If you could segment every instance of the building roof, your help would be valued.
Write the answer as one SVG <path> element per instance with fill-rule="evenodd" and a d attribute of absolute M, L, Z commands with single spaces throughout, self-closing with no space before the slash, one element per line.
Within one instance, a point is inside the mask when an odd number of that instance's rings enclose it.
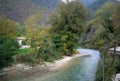
<path fill-rule="evenodd" d="M 23 40 L 27 38 L 24 37 L 17 37 L 18 40 Z"/>
<path fill-rule="evenodd" d="M 63 0 L 61 1 L 67 4 L 69 2 L 76 1 L 74 0 Z"/>

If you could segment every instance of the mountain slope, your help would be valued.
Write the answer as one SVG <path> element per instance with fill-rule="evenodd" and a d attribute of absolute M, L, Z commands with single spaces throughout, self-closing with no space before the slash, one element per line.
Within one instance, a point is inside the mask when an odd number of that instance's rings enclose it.
<path fill-rule="evenodd" d="M 90 5 L 87 7 L 93 11 L 95 11 L 99 8 L 104 4 L 109 1 L 110 2 L 116 2 L 116 0 L 97 0 Z"/>
<path fill-rule="evenodd" d="M 39 11 L 43 11 L 43 10 L 47 12 L 50 12 L 54 10 L 58 1 L 61 1 L 59 0 L 0 0 L 0 16 L 4 16 L 18 22 L 24 23 L 22 22 L 29 16 Z"/>
<path fill-rule="evenodd" d="M 35 9 L 33 2 L 30 0 L 25 1 L 23 0 L 11 0 L 13 1 L 9 0 L 0 0 L 0 16 L 4 16 L 3 15 L 6 17 L 11 19 L 15 21 L 21 22 L 30 15 L 34 13 Z"/>
<path fill-rule="evenodd" d="M 4 16 L 3 15 L 6 17 L 18 22 L 23 23 L 24 20 L 31 15 L 33 15 L 33 14 L 37 12 L 35 11 L 43 11 L 48 14 L 51 14 L 49 13 L 55 10 L 53 9 L 55 9 L 58 2 L 61 2 L 61 0 L 0 0 L 0 16 Z M 96 0 L 98 1 L 94 0 L 79 0 L 77 1 L 81 1 L 84 5 L 89 6 L 87 7 L 93 10 L 96 10 L 98 8 L 108 0 Z"/>
<path fill-rule="evenodd" d="M 95 2 L 97 0 L 80 0 L 84 5 L 88 6 Z"/>
<path fill-rule="evenodd" d="M 48 9 L 52 10 L 56 7 L 57 3 L 61 1 L 62 0 L 34 0 L 32 1 L 36 4 L 34 5 L 40 6 L 44 8 L 48 8 Z"/>

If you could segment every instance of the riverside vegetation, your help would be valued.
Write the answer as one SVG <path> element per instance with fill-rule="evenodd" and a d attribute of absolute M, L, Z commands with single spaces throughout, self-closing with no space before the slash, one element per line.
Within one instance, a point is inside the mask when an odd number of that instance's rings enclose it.
<path fill-rule="evenodd" d="M 75 1 L 66 4 L 64 3 L 59 3 L 57 6 L 56 10 L 50 15 L 49 19 L 49 23 L 45 24 L 42 24 L 46 21 L 43 22 L 43 18 L 42 17 L 43 15 L 41 10 L 36 11 L 22 22 L 13 21 L 5 16 L 0 16 L 0 64 L 0 68 L 3 68 L 9 65 L 11 65 L 15 63 L 25 63 L 31 65 L 41 64 L 46 61 L 50 61 L 51 62 L 64 56 L 70 56 L 75 53 L 77 53 L 76 48 L 81 47 L 90 48 L 100 50 L 102 59 L 105 58 L 105 81 L 111 81 L 111 77 L 116 73 L 120 72 L 120 61 L 119 63 L 120 58 L 115 58 L 115 60 L 111 58 L 109 58 L 109 51 L 108 53 L 109 48 L 114 47 L 115 45 L 119 46 L 120 45 L 119 40 L 120 42 L 120 31 L 119 33 L 120 25 L 120 4 L 118 1 L 117 3 L 107 2 L 99 9 L 95 12 L 94 16 L 90 17 L 90 13 L 87 9 L 82 3 Z M 18 37 L 19 36 L 25 36 L 26 38 L 23 43 L 28 44 L 32 47 L 28 49 L 19 49 L 19 45 L 17 43 L 16 37 Z M 98 68 L 98 71 L 96 77 L 96 81 L 101 81 L 103 77 L 101 72 L 102 70 L 102 66 L 101 61 Z M 110 65 L 113 64 L 112 66 Z"/>

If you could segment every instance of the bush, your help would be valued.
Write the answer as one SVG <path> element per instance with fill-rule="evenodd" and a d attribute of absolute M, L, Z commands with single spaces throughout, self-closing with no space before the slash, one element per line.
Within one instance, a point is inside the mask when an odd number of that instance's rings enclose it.
<path fill-rule="evenodd" d="M 60 52 L 59 54 L 59 50 L 58 52 L 54 47 L 53 42 L 52 44 L 51 39 L 47 40 L 49 39 L 46 39 L 47 37 L 44 39 L 44 42 L 39 49 L 38 53 L 38 57 L 43 61 L 52 61 L 61 57 Z"/>
<path fill-rule="evenodd" d="M 52 41 L 54 44 L 54 48 L 58 51 L 64 55 L 72 55 L 74 52 L 74 50 L 77 46 L 77 40 L 76 35 L 70 32 L 66 32 L 64 33 L 53 35 L 52 40 Z"/>
<path fill-rule="evenodd" d="M 33 65 L 39 63 L 39 58 L 38 60 L 35 56 L 35 54 L 22 54 L 20 55 L 15 55 L 14 58 L 14 62 L 17 63 L 25 63 L 31 65 Z"/>
<path fill-rule="evenodd" d="M 20 54 L 27 54 L 34 53 L 34 50 L 31 48 L 27 48 L 29 49 L 19 49 L 15 52 L 19 55 Z"/>
<path fill-rule="evenodd" d="M 9 37 L 0 37 L 0 68 L 1 68 L 8 65 L 14 60 L 12 58 L 15 54 L 16 56 L 16 50 L 18 49 L 18 45 L 17 41 L 16 41 L 13 39 Z"/>

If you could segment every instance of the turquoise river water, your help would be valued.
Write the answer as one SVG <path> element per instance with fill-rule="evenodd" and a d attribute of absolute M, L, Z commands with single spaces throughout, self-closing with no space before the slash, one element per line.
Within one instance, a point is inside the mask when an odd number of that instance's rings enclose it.
<path fill-rule="evenodd" d="M 88 54 L 91 56 L 87 56 L 75 58 L 71 60 L 70 61 L 64 68 L 58 71 L 50 73 L 47 74 L 42 77 L 37 76 L 37 77 L 26 78 L 18 80 L 14 80 L 17 81 L 95 81 L 96 71 L 97 71 L 98 63 L 100 58 L 100 54 L 99 51 L 88 49 L 78 49 L 81 55 L 82 54 Z"/>

